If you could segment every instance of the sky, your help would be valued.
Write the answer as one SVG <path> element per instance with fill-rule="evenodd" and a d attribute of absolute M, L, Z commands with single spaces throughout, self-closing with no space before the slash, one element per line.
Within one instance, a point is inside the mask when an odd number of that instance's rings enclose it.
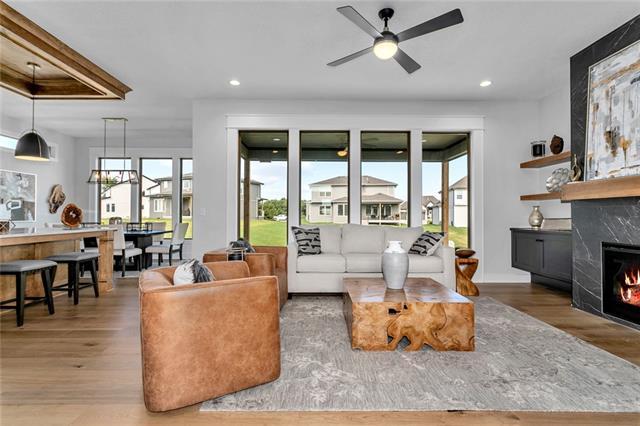
<path fill-rule="evenodd" d="M 278 199 L 286 197 L 287 179 L 287 166 L 285 161 L 267 163 L 251 162 L 251 178 L 263 183 L 262 192 L 262 197 L 269 199 Z M 396 197 L 406 201 L 408 193 L 408 167 L 406 162 L 383 163 L 379 162 L 365 162 L 362 167 L 362 174 L 371 176 L 397 183 L 396 192 Z M 310 199 L 309 184 L 333 177 L 347 174 L 347 162 L 330 162 L 322 161 L 316 162 L 304 161 L 301 165 L 301 179 L 302 199 Z M 441 163 L 423 163 L 423 195 L 432 195 L 438 198 L 441 187 Z M 467 155 L 450 162 L 450 185 L 467 175 Z"/>
<path fill-rule="evenodd" d="M 168 177 L 172 175 L 172 159 L 143 159 L 142 164 L 142 173 L 146 176 L 152 178 Z M 107 159 L 104 163 L 104 169 L 119 169 L 123 167 L 123 163 L 122 159 Z M 191 159 L 183 161 L 183 173 L 192 173 L 192 161 Z M 131 167 L 131 160 L 125 160 L 125 167 Z"/>

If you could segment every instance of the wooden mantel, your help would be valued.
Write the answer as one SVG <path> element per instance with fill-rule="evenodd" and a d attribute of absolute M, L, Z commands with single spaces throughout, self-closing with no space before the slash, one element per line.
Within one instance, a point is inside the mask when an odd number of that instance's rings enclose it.
<path fill-rule="evenodd" d="M 125 94 L 133 90 L 35 23 L 0 0 L 0 86 L 26 97 L 40 99 L 125 99 Z M 40 66 L 36 73 L 36 85 L 32 85 L 32 69 L 27 66 L 27 62 L 34 62 Z"/>
<path fill-rule="evenodd" d="M 567 201 L 614 198 L 635 197 L 640 197 L 640 176 L 629 176 L 624 177 L 577 182 L 570 182 L 562 187 L 561 201 Z"/>

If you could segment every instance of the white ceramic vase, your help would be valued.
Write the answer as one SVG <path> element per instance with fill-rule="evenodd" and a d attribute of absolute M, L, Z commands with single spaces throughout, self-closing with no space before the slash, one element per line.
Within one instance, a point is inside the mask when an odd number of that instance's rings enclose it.
<path fill-rule="evenodd" d="M 401 247 L 401 241 L 389 241 L 388 247 L 384 252 L 382 256 L 382 270 L 384 279 L 388 288 L 393 289 L 402 289 L 405 283 L 408 274 L 409 264 L 409 260 L 407 252 Z"/>

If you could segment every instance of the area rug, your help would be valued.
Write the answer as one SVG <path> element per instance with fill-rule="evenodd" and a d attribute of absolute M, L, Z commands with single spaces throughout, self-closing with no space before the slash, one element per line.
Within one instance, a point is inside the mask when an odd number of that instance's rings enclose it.
<path fill-rule="evenodd" d="M 427 347 L 418 352 L 403 352 L 400 347 L 394 352 L 366 352 L 351 349 L 342 309 L 342 300 L 338 297 L 296 297 L 284 307 L 281 315 L 282 373 L 277 381 L 205 402 L 201 406 L 201 411 L 363 411 L 412 410 L 429 411 L 460 410 L 559 411 L 599 412 L 640 412 L 640 368 L 626 361 L 488 297 L 474 298 L 476 313 L 476 352 L 437 352 Z"/>

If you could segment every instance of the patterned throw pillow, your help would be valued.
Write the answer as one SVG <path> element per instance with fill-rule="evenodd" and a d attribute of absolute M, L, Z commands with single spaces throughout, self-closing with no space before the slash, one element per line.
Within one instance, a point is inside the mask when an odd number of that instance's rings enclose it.
<path fill-rule="evenodd" d="M 173 285 L 178 285 L 214 281 L 215 279 L 211 270 L 196 259 L 192 259 L 178 266 L 174 272 L 173 281 Z"/>
<path fill-rule="evenodd" d="M 304 228 L 293 226 L 291 228 L 297 243 L 298 251 L 298 256 L 309 255 L 316 255 L 321 253 L 321 247 L 320 232 L 319 228 Z"/>
<path fill-rule="evenodd" d="M 442 240 L 446 234 L 443 233 L 423 232 L 418 238 L 412 245 L 408 253 L 415 254 L 426 256 L 430 256 L 434 254 L 438 247 L 442 244 Z"/>

